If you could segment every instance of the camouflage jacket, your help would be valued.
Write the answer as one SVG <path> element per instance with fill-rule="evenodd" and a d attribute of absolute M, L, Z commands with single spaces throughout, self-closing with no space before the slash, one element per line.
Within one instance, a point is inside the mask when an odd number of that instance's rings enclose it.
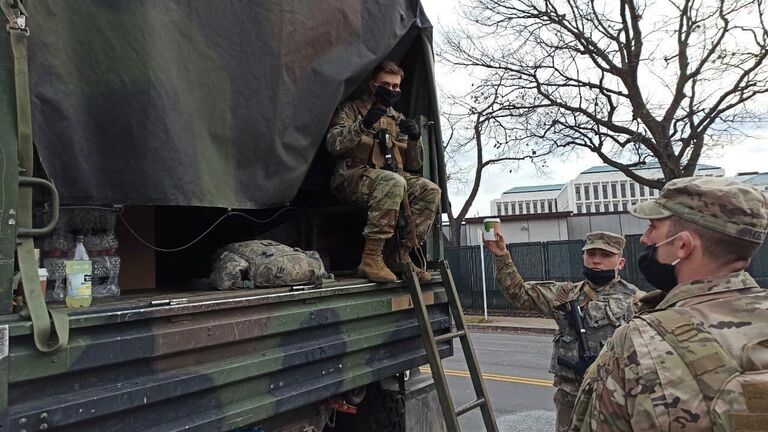
<path fill-rule="evenodd" d="M 415 171 L 421 168 L 423 161 L 423 150 L 421 139 L 415 142 L 399 132 L 397 124 L 405 117 L 392 108 L 388 108 L 387 112 L 374 126 L 371 131 L 362 126 L 362 120 L 371 105 L 369 97 L 341 104 L 337 109 L 326 136 L 326 146 L 329 152 L 338 158 L 331 184 L 332 188 L 343 181 L 349 171 L 354 170 L 366 165 L 379 167 L 383 166 L 383 156 L 374 139 L 375 132 L 383 128 L 390 130 L 390 141 L 388 145 L 399 168 L 406 171 Z"/>
<path fill-rule="evenodd" d="M 577 283 L 552 281 L 532 282 L 525 282 L 516 268 L 509 253 L 496 257 L 496 282 L 507 299 L 521 309 L 539 312 L 555 319 L 558 326 L 553 342 L 553 351 L 550 370 L 555 376 L 555 385 L 575 395 L 578 390 L 578 378 L 574 372 L 556 362 L 559 355 L 575 361 L 578 357 L 578 341 L 576 333 L 569 323 L 564 313 L 555 308 L 570 300 L 579 299 L 582 306 L 584 322 L 587 332 L 588 344 L 592 352 L 598 353 L 617 328 L 631 319 L 634 314 L 635 302 L 642 292 L 633 285 L 619 278 L 601 287 L 594 289 L 592 295 L 587 295 L 585 290 L 586 280 Z"/>
<path fill-rule="evenodd" d="M 587 373 L 578 397 L 571 427 L 571 431 L 689 431 L 712 430 L 708 407 L 691 372 L 663 338 L 643 320 L 637 317 L 618 329 Z M 768 292 L 758 286 L 754 279 L 745 272 L 737 272 L 718 278 L 694 281 L 675 287 L 659 305 L 659 309 L 682 308 L 691 313 L 742 367 L 742 348 L 747 341 L 768 337 Z M 702 343 L 701 350 L 706 351 L 708 345 Z"/>

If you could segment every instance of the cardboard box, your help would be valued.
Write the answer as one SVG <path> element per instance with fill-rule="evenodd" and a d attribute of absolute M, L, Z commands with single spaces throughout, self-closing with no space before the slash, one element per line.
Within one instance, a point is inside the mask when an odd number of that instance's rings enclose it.
<path fill-rule="evenodd" d="M 125 221 L 118 219 L 115 231 L 119 242 L 118 254 L 121 259 L 121 264 L 118 281 L 120 288 L 122 292 L 139 289 L 156 288 L 156 262 L 155 251 L 142 243 L 125 226 L 126 222 L 140 238 L 150 244 L 155 245 L 155 225 L 154 208 L 147 206 L 136 206 L 134 207 L 125 207 L 122 217 Z"/>

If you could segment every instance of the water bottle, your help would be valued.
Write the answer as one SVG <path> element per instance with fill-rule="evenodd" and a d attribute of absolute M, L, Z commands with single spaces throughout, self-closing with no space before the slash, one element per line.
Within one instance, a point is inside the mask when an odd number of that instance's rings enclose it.
<path fill-rule="evenodd" d="M 65 299 L 67 307 L 74 308 L 85 307 L 90 306 L 92 299 L 92 287 L 91 283 L 92 263 L 89 258 L 83 243 L 84 236 L 77 236 L 75 240 L 75 250 L 73 260 L 66 261 L 67 287 L 66 297 Z"/>

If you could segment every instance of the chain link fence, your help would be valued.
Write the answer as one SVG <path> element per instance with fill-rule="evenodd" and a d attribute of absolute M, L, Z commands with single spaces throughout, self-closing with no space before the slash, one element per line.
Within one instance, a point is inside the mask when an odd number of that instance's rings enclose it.
<path fill-rule="evenodd" d="M 488 310 L 497 313 L 505 313 L 514 310 L 515 306 L 506 299 L 496 285 L 494 275 L 494 257 L 486 249 L 479 246 L 460 246 L 458 247 L 446 247 L 445 254 L 453 274 L 461 302 L 465 309 L 474 312 L 483 312 L 483 291 L 480 253 L 483 253 L 483 260 L 485 267 L 485 279 Z M 523 278 L 527 281 L 545 280 L 568 281 L 582 281 L 582 240 L 544 242 L 507 244 L 507 248 Z M 653 289 L 642 276 L 636 264 L 638 256 L 644 247 L 639 241 L 640 235 L 626 236 L 627 243 L 624 253 L 627 265 L 619 272 L 622 278 L 644 290 L 649 291 Z M 768 287 L 768 246 L 763 244 L 753 259 L 748 271 L 757 281 L 761 287 Z"/>

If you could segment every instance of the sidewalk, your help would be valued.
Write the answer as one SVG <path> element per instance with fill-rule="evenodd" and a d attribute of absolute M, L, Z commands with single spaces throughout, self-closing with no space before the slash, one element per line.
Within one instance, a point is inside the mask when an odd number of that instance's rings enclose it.
<path fill-rule="evenodd" d="M 547 318 L 519 317 L 497 316 L 488 316 L 488 322 L 484 322 L 483 316 L 470 315 L 466 315 L 467 326 L 469 330 L 488 332 L 521 332 L 543 334 L 554 334 L 557 328 L 555 321 Z"/>

